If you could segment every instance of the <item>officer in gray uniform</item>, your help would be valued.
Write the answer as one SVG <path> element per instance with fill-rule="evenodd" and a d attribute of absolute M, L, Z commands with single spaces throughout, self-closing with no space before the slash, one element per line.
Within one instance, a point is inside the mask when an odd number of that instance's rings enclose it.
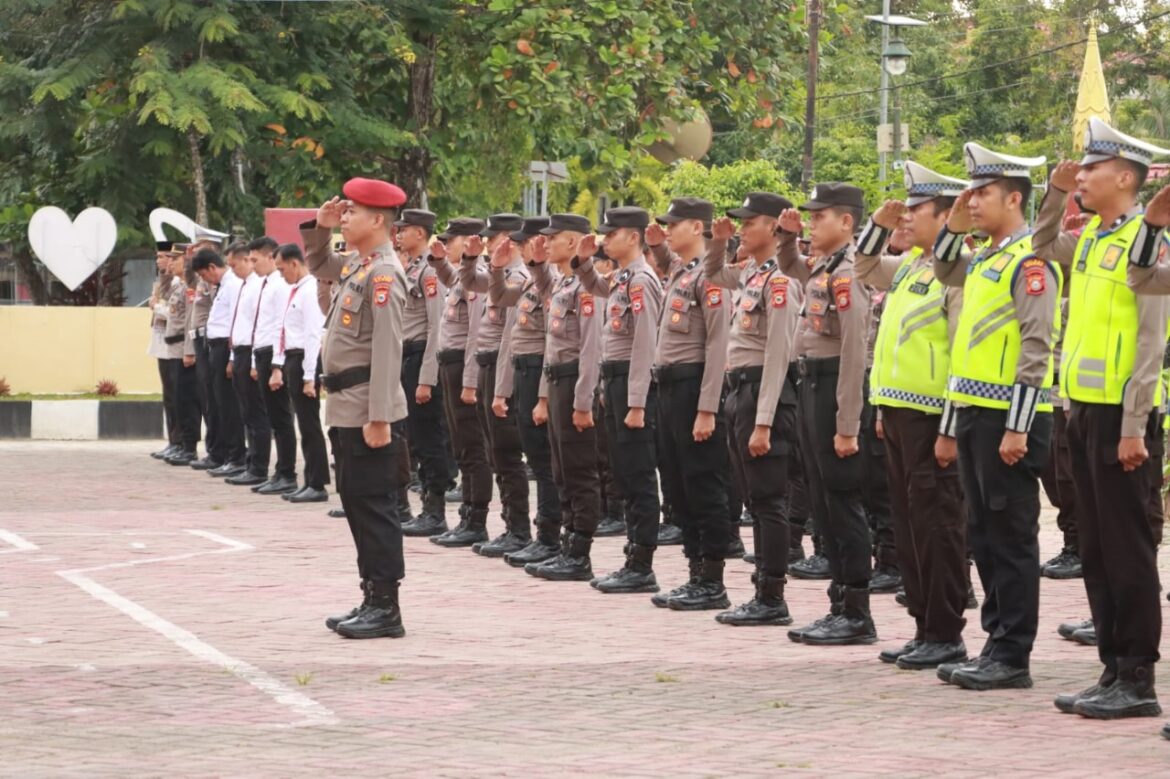
<path fill-rule="evenodd" d="M 195 286 L 194 300 L 188 310 L 187 332 L 183 347 L 184 365 L 193 364 L 196 370 L 196 392 L 200 411 L 206 424 L 205 457 L 193 461 L 189 464 L 197 470 L 207 470 L 224 465 L 226 448 L 219 435 L 219 416 L 213 391 L 209 349 L 206 336 L 206 327 L 217 287 L 200 278 Z M 192 246 L 187 255 L 193 258 L 196 248 L 220 248 L 210 241 Z"/>
<path fill-rule="evenodd" d="M 175 403 L 181 450 L 163 459 L 168 463 L 175 466 L 188 465 L 198 459 L 196 450 L 201 431 L 201 421 L 197 393 L 197 378 L 193 358 L 188 365 L 184 358 L 184 344 L 187 337 L 188 310 L 195 300 L 194 276 L 188 281 L 185 257 L 183 251 L 173 251 L 170 255 L 170 271 L 173 276 L 169 293 L 164 304 L 166 321 L 163 337 L 167 358 L 167 377 Z"/>

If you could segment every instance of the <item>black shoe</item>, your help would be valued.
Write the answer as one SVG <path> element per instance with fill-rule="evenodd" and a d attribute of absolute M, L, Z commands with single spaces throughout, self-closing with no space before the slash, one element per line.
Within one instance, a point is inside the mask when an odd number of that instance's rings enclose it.
<path fill-rule="evenodd" d="M 591 586 L 603 593 L 657 593 L 660 589 L 652 568 L 654 548 L 633 544 L 627 546 L 626 564 L 619 570 L 606 576 L 591 582 Z"/>
<path fill-rule="evenodd" d="M 1097 646 L 1097 640 L 1095 627 L 1091 625 L 1089 627 L 1076 630 L 1071 636 L 1071 640 L 1077 643 L 1087 646 Z"/>
<path fill-rule="evenodd" d="M 361 587 L 363 594 L 363 601 L 347 613 L 342 615 L 327 617 L 325 621 L 326 627 L 332 631 L 336 631 L 338 625 L 342 622 L 350 620 L 356 617 L 362 609 L 368 605 L 369 598 L 368 591 L 368 582 L 362 580 Z"/>
<path fill-rule="evenodd" d="M 683 543 L 683 534 L 682 530 L 679 526 L 667 523 L 659 524 L 657 540 L 656 543 L 658 547 L 675 545 L 679 545 Z"/>
<path fill-rule="evenodd" d="M 787 632 L 787 636 L 791 641 L 799 643 L 803 642 L 804 636 L 811 632 L 821 630 L 830 623 L 836 621 L 841 615 L 829 613 L 800 628 L 795 628 Z"/>
<path fill-rule="evenodd" d="M 995 660 L 989 660 L 980 667 L 961 667 L 950 675 L 950 683 L 965 689 L 984 691 L 996 689 L 1027 689 L 1034 685 L 1028 669 L 1010 666 Z"/>
<path fill-rule="evenodd" d="M 677 596 L 668 598 L 666 604 L 669 609 L 680 611 L 711 610 L 729 609 L 731 605 L 723 581 L 723 574 L 726 563 L 722 560 L 702 560 L 699 569 L 697 582 L 684 592 Z"/>
<path fill-rule="evenodd" d="M 1060 636 L 1071 641 L 1075 632 L 1082 630 L 1092 628 L 1093 624 L 1090 618 L 1080 622 L 1074 622 L 1062 623 L 1058 626 L 1057 631 Z"/>
<path fill-rule="evenodd" d="M 718 614 L 715 618 L 718 623 L 736 626 L 745 626 L 790 625 L 793 621 L 783 596 L 785 580 L 779 577 L 759 575 L 756 582 L 756 596 L 750 601 L 731 610 Z"/>
<path fill-rule="evenodd" d="M 756 561 L 756 557 L 754 553 L 748 553 L 744 552 L 746 553 L 740 558 L 744 563 L 751 565 L 755 565 Z"/>
<path fill-rule="evenodd" d="M 818 552 L 796 563 L 789 567 L 789 573 L 794 577 L 802 579 L 819 579 L 826 580 L 831 578 L 827 557 Z"/>
<path fill-rule="evenodd" d="M 904 587 L 900 587 L 897 591 L 895 595 L 895 600 L 897 604 L 904 607 L 908 607 L 908 599 Z"/>
<path fill-rule="evenodd" d="M 327 511 L 327 516 L 334 518 L 346 518 L 346 512 L 342 507 L 337 509 L 331 509 Z"/>
<path fill-rule="evenodd" d="M 905 643 L 902 647 L 888 648 L 879 652 L 879 660 L 885 663 L 892 664 L 896 662 L 899 658 L 912 652 L 920 646 L 923 642 L 917 639 L 913 639 Z"/>
<path fill-rule="evenodd" d="M 246 466 L 242 463 L 229 462 L 217 468 L 207 470 L 208 475 L 215 478 L 223 478 L 235 476 L 246 472 Z"/>
<path fill-rule="evenodd" d="M 530 564 L 537 564 L 556 557 L 559 553 L 559 547 L 555 545 L 546 543 L 537 538 L 517 552 L 507 553 L 503 556 L 506 563 L 513 567 L 524 568 Z"/>
<path fill-rule="evenodd" d="M 966 660 L 968 656 L 965 644 L 961 640 L 957 642 L 923 642 L 913 651 L 903 655 L 896 660 L 897 667 L 904 670 L 924 670 L 937 667 L 945 663 L 962 662 Z"/>
<path fill-rule="evenodd" d="M 1099 719 L 1112 719 L 1159 716 L 1162 712 L 1151 684 L 1145 684 L 1127 680 L 1119 679 L 1095 696 L 1081 698 L 1074 703 L 1073 712 L 1086 718 Z"/>
<path fill-rule="evenodd" d="M 667 608 L 669 600 L 676 597 L 681 597 L 688 593 L 690 589 L 697 585 L 699 581 L 699 573 L 701 566 L 701 561 L 696 559 L 688 559 L 688 566 L 690 574 L 690 578 L 681 585 L 665 593 L 660 592 L 652 596 L 651 601 L 654 606 L 661 608 Z"/>
<path fill-rule="evenodd" d="M 482 556 L 492 558 L 501 558 L 506 554 L 522 550 L 532 541 L 531 537 L 519 535 L 509 530 L 490 541 L 472 545 L 472 551 Z"/>
<path fill-rule="evenodd" d="M 455 548 L 470 547 L 479 542 L 483 542 L 488 540 L 486 525 L 487 507 L 470 507 L 462 521 L 453 529 L 445 533 L 428 538 L 432 543 L 448 548 Z"/>
<path fill-rule="evenodd" d="M 1161 730 L 1161 734 L 1163 738 L 1170 740 L 1170 723 L 1166 723 Z"/>
<path fill-rule="evenodd" d="M 449 532 L 448 523 L 441 517 L 427 513 L 423 513 L 402 525 L 402 532 L 404 536 L 415 537 L 429 537 L 438 536 Z"/>
<path fill-rule="evenodd" d="M 168 457 L 175 455 L 181 450 L 181 446 L 176 444 L 170 444 L 163 449 L 152 453 L 150 456 L 155 459 L 164 460 Z"/>
<path fill-rule="evenodd" d="M 802 546 L 794 546 L 789 549 L 788 558 L 788 563 L 790 566 L 805 559 L 805 554 Z"/>
<path fill-rule="evenodd" d="M 1070 714 L 1074 713 L 1075 704 L 1082 699 L 1094 697 L 1105 691 L 1109 685 L 1104 685 L 1097 683 L 1077 693 L 1065 694 L 1060 694 L 1055 697 L 1054 702 L 1055 707 L 1063 713 Z"/>
<path fill-rule="evenodd" d="M 984 656 L 980 656 L 964 662 L 941 663 L 936 670 L 936 676 L 943 682 L 951 684 L 954 673 L 961 669 L 966 669 L 973 670 L 982 667 L 993 661 Z"/>
<path fill-rule="evenodd" d="M 287 500 L 291 503 L 302 503 L 325 502 L 328 500 L 328 494 L 326 490 L 312 487 L 304 487 L 299 491 L 287 496 Z"/>
<path fill-rule="evenodd" d="M 462 488 L 459 484 L 449 489 L 445 494 L 445 503 L 462 504 L 463 502 L 463 493 Z"/>
<path fill-rule="evenodd" d="M 264 484 L 267 480 L 264 476 L 246 471 L 235 476 L 226 478 L 225 482 L 232 485 L 241 486 L 254 486 Z"/>
<path fill-rule="evenodd" d="M 973 586 L 968 586 L 967 600 L 965 606 L 965 610 L 977 609 L 979 606 L 979 602 L 975 594 Z"/>
<path fill-rule="evenodd" d="M 1054 579 L 1064 579 L 1081 578 L 1083 574 L 1082 562 L 1076 550 L 1066 548 L 1058 555 L 1042 565 L 1041 572 L 1043 576 Z"/>
<path fill-rule="evenodd" d="M 593 538 L 573 532 L 562 545 L 562 553 L 540 564 L 530 564 L 524 567 L 527 572 L 536 577 L 551 581 L 590 581 L 593 577 L 590 555 Z"/>
<path fill-rule="evenodd" d="M 626 534 L 627 530 L 625 521 L 621 518 L 612 514 L 602 517 L 594 534 L 594 537 L 608 537 L 621 536 Z"/>
<path fill-rule="evenodd" d="M 868 588 L 845 587 L 841 615 L 836 619 L 803 633 L 800 641 L 807 645 L 843 645 L 870 644 L 877 641 L 876 630 L 870 614 L 869 602 L 870 594 Z"/>
<path fill-rule="evenodd" d="M 869 583 L 869 592 L 878 594 L 895 593 L 902 584 L 902 579 L 899 571 L 891 566 L 881 566 L 872 573 Z"/>
<path fill-rule="evenodd" d="M 733 537 L 728 546 L 725 556 L 726 559 L 740 559 L 745 556 L 746 550 L 742 539 L 738 537 Z"/>
<path fill-rule="evenodd" d="M 220 461 L 213 458 L 209 455 L 208 455 L 200 459 L 194 461 L 189 464 L 191 468 L 198 470 L 207 471 L 222 467 L 223 463 Z"/>
<path fill-rule="evenodd" d="M 173 466 L 188 466 L 199 458 L 197 454 L 194 450 L 185 450 L 181 449 L 172 455 L 164 458 L 164 462 Z"/>
<path fill-rule="evenodd" d="M 272 477 L 267 483 L 258 487 L 254 491 L 262 495 L 275 495 L 290 494 L 298 490 L 296 479 L 290 479 L 283 477 Z"/>
<path fill-rule="evenodd" d="M 371 583 L 368 600 L 355 617 L 338 624 L 336 631 L 340 636 L 353 639 L 363 639 L 383 637 L 399 638 L 405 635 L 397 598 L 398 585 L 396 581 L 391 583 Z"/>

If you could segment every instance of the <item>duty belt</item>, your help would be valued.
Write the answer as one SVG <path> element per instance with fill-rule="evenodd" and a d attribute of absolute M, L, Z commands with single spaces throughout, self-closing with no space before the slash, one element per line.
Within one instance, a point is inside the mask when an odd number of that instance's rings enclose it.
<path fill-rule="evenodd" d="M 498 360 L 498 351 L 486 351 L 484 352 L 478 352 L 475 356 L 475 360 L 480 367 L 485 367 L 495 365 Z"/>
<path fill-rule="evenodd" d="M 168 336 L 164 336 L 164 344 L 171 345 L 181 343 L 185 338 L 185 334 L 178 334 L 180 335 Z"/>
<path fill-rule="evenodd" d="M 603 378 L 610 379 L 621 376 L 628 376 L 630 371 L 630 361 L 609 361 L 601 363 L 601 374 Z"/>
<path fill-rule="evenodd" d="M 440 365 L 455 363 L 463 363 L 465 356 L 465 350 L 461 349 L 447 349 L 438 351 L 437 358 Z"/>
<path fill-rule="evenodd" d="M 759 383 L 762 381 L 763 371 L 763 366 L 748 366 L 728 370 L 726 374 L 730 389 L 734 391 L 744 384 Z"/>
<path fill-rule="evenodd" d="M 834 376 L 840 373 L 840 357 L 816 358 L 800 357 L 798 363 L 798 373 L 801 378 L 814 378 L 820 376 Z"/>
<path fill-rule="evenodd" d="M 548 366 L 544 368 L 544 373 L 550 383 L 558 383 L 561 379 L 570 378 L 576 378 L 579 374 L 579 362 L 575 360 L 574 361 Z"/>
<path fill-rule="evenodd" d="M 679 364 L 657 366 L 653 367 L 653 375 L 656 381 L 660 384 L 675 382 L 689 379 L 700 378 L 705 374 L 705 363 L 685 363 Z"/>
<path fill-rule="evenodd" d="M 403 341 L 403 357 L 409 357 L 417 354 L 424 353 L 428 342 L 424 338 L 424 340 Z"/>
<path fill-rule="evenodd" d="M 512 356 L 512 363 L 515 369 L 542 369 L 543 365 L 543 355 L 539 354 L 522 354 Z"/>
<path fill-rule="evenodd" d="M 361 366 L 344 370 L 334 374 L 322 375 L 321 380 L 326 390 L 330 392 L 339 392 L 369 382 L 371 377 L 371 366 Z"/>

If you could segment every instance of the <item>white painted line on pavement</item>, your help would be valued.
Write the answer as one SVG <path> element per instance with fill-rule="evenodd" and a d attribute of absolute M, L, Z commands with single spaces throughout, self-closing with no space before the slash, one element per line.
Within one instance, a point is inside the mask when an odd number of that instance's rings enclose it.
<path fill-rule="evenodd" d="M 8 544 L 12 548 L 0 550 L 0 554 L 10 553 L 24 551 L 36 551 L 39 547 L 21 536 L 9 531 L 0 529 L 0 540 Z"/>
<path fill-rule="evenodd" d="M 146 544 L 141 542 L 132 542 L 129 546 L 135 549 L 144 549 L 146 546 Z"/>
<path fill-rule="evenodd" d="M 133 601 L 96 582 L 84 574 L 105 570 L 128 567 L 147 563 L 177 561 L 205 555 L 229 553 L 255 549 L 251 545 L 207 531 L 187 530 L 190 534 L 210 540 L 225 547 L 216 550 L 114 563 L 90 568 L 58 571 L 57 574 L 97 599 L 117 609 L 144 626 L 159 633 L 195 657 L 211 664 L 221 667 L 300 715 L 302 719 L 288 724 L 288 727 L 320 726 L 338 724 L 338 719 L 332 711 L 302 693 L 291 688 L 257 667 L 228 655 L 205 642 L 192 633 L 168 621 Z"/>

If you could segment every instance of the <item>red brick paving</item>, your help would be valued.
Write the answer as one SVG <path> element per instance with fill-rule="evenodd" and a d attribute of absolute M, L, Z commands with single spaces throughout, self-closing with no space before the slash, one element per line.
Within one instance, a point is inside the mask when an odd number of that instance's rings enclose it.
<path fill-rule="evenodd" d="M 0 527 L 39 547 L 20 551 L 0 539 L 0 774 L 15 776 L 233 775 L 266 776 L 325 774 L 432 776 L 716 776 L 800 773 L 811 775 L 968 775 L 1048 773 L 1060 767 L 1135 776 L 1165 775 L 1170 764 L 1170 743 L 1160 738 L 1161 718 L 1102 723 L 1056 713 L 1051 697 L 1089 684 L 1097 673 L 1094 651 L 1058 639 L 1057 623 L 1087 615 L 1081 582 L 1043 582 L 1040 637 L 1032 660 L 1036 687 L 1027 691 L 975 693 L 944 686 L 930 673 L 903 672 L 877 662 L 877 650 L 906 640 L 912 623 L 889 595 L 874 598 L 881 643 L 872 647 L 814 648 L 791 644 L 781 629 L 720 627 L 709 614 L 655 610 L 644 596 L 603 596 L 584 584 L 540 582 L 502 563 L 408 538 L 403 604 L 408 635 L 404 640 L 345 641 L 324 629 L 323 616 L 348 608 L 356 598 L 352 547 L 344 521 L 327 519 L 324 505 L 295 506 L 146 458 L 150 443 L 8 443 L 0 445 Z M 215 665 L 77 586 L 57 572 L 141 561 L 79 575 L 259 675 Z M 797 621 L 815 619 L 825 609 L 824 583 L 795 581 L 789 587 L 789 602 Z M 657 567 L 663 584 L 678 584 L 685 570 L 677 547 L 662 550 Z M 622 539 L 600 539 L 594 555 L 598 572 L 619 566 Z M 748 565 L 728 563 L 733 602 L 749 597 Z M 1060 547 L 1052 516 L 1045 513 L 1041 541 L 1046 558 Z M 193 528 L 246 544 L 250 550 L 232 551 Z M 983 643 L 976 617 L 966 631 L 969 647 Z"/>

